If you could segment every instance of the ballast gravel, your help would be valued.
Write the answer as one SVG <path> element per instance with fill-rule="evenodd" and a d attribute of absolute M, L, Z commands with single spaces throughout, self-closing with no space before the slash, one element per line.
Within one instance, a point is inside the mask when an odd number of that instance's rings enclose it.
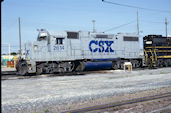
<path fill-rule="evenodd" d="M 171 88 L 171 68 L 159 68 L 161 69 L 148 70 L 150 69 L 140 70 L 134 70 L 131 72 L 120 70 L 113 70 L 101 71 L 96 73 L 84 75 L 70 76 L 58 76 L 42 78 L 19 79 L 15 80 L 9 80 L 1 81 L 1 88 L 2 94 L 1 99 L 2 99 L 1 103 L 2 113 L 26 113 L 43 112 L 47 112 L 51 113 L 60 112 L 68 109 L 64 109 L 66 105 L 71 105 L 75 103 L 80 103 L 80 105 L 86 101 L 95 100 L 100 98 L 116 96 L 143 91 L 156 89 L 161 88 Z M 54 107 L 60 106 L 53 111 Z M 63 108 L 59 107 L 64 106 Z"/>

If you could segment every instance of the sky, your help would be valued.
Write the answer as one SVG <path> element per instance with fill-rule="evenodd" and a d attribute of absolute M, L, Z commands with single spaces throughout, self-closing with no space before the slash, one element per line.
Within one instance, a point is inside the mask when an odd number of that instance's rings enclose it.
<path fill-rule="evenodd" d="M 21 20 L 21 31 L 22 45 L 29 41 L 36 41 L 38 33 L 37 29 L 43 28 L 49 31 L 53 31 L 58 32 L 68 30 L 76 31 L 80 30 L 87 31 L 92 31 L 93 27 L 92 20 L 96 20 L 95 27 L 97 32 L 102 32 L 114 27 L 117 27 L 124 24 L 131 23 L 127 25 L 107 32 L 105 33 L 111 33 L 115 34 L 119 32 L 136 33 L 137 31 L 137 25 L 136 21 L 137 17 L 136 15 L 137 9 L 135 8 L 125 7 L 106 3 L 101 0 L 4 0 L 1 4 L 2 8 L 1 13 L 1 24 L 2 22 L 1 31 L 2 34 L 1 39 L 1 47 L 2 53 L 8 53 L 8 43 L 11 47 L 11 52 L 18 51 L 19 47 L 19 39 L 18 20 L 19 16 Z M 139 21 L 140 35 L 143 36 L 150 34 L 158 34 L 165 35 L 165 25 L 164 22 L 166 17 L 169 23 L 171 20 L 171 13 L 161 12 L 149 10 L 138 9 L 139 15 Z M 105 0 L 107 1 L 136 6 L 146 8 L 171 11 L 171 0 Z M 171 22 L 168 25 L 168 34 L 171 35 Z"/>

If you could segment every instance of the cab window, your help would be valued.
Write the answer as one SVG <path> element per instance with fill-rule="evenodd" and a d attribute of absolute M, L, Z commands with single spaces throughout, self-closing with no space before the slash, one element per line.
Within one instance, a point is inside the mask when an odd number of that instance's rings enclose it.
<path fill-rule="evenodd" d="M 63 38 L 56 38 L 56 45 L 62 45 L 63 43 Z"/>

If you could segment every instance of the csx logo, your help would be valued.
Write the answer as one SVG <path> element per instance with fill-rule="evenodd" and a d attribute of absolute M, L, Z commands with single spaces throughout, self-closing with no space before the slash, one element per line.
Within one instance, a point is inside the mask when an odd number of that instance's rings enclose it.
<path fill-rule="evenodd" d="M 90 40 L 89 46 L 89 50 L 92 52 L 114 52 L 114 51 L 111 47 L 111 45 L 115 42 L 113 41 L 102 41 L 92 40 L 91 42 Z"/>

